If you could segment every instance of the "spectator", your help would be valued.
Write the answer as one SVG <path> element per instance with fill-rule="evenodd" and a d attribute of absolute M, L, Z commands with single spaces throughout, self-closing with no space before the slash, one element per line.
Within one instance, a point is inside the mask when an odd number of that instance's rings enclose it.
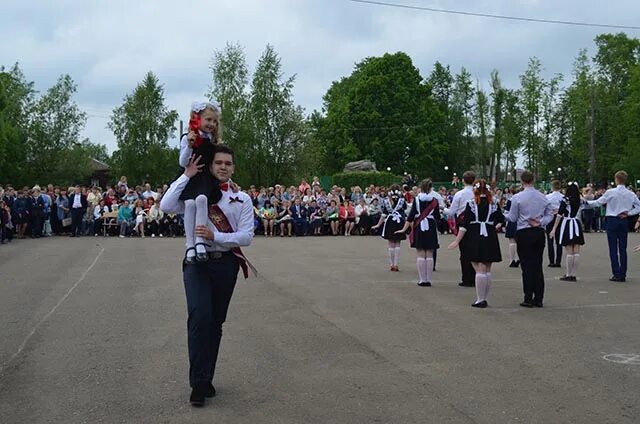
<path fill-rule="evenodd" d="M 148 215 L 147 219 L 150 226 L 151 234 L 152 239 L 157 234 L 161 237 L 163 237 L 167 227 L 168 223 L 167 219 L 164 215 L 164 213 L 153 199 L 154 198 L 148 198 L 151 205 L 148 211 Z"/>
<path fill-rule="evenodd" d="M 41 190 L 39 186 L 34 186 L 32 190 L 32 195 L 27 199 L 27 203 L 30 208 L 30 216 L 31 238 L 40 238 L 42 234 L 44 215 L 44 207 L 45 209 L 44 201 L 41 195 Z"/>
<path fill-rule="evenodd" d="M 300 193 L 305 193 L 306 191 L 306 189 L 311 189 L 311 186 L 310 186 L 305 178 L 302 178 L 302 179 L 298 187 L 299 194 Z"/>
<path fill-rule="evenodd" d="M 276 210 L 272 204 L 270 200 L 266 199 L 263 206 L 259 211 L 259 215 L 261 219 L 264 230 L 264 235 L 267 237 L 272 237 L 273 235 L 274 223 L 275 225 Z M 278 201 L 276 199 L 276 206 Z"/>
<path fill-rule="evenodd" d="M 339 228 L 340 224 L 339 219 L 339 211 L 336 200 L 332 199 L 328 208 L 327 208 L 325 216 L 330 225 L 331 233 L 334 237 L 339 234 Z"/>
<path fill-rule="evenodd" d="M 133 214 L 135 217 L 135 222 L 134 231 L 136 235 L 143 238 L 146 236 L 144 231 L 147 214 L 141 200 L 137 200 L 134 204 L 133 210 Z"/>
<path fill-rule="evenodd" d="M 318 206 L 316 201 L 312 200 L 308 206 L 307 211 L 309 218 L 309 223 L 310 229 L 314 236 L 320 235 L 320 232 L 322 228 L 322 224 L 323 212 Z"/>
<path fill-rule="evenodd" d="M 291 206 L 291 215 L 293 222 L 294 232 L 296 236 L 303 236 L 307 234 L 308 226 L 308 213 L 306 208 L 303 204 L 302 206 L 300 197 L 296 197 L 293 206 Z"/>
<path fill-rule="evenodd" d="M 339 214 L 340 222 L 345 230 L 344 235 L 346 236 L 350 236 L 354 228 L 355 224 L 355 211 L 351 201 L 345 200 L 342 205 L 339 209 Z"/>
<path fill-rule="evenodd" d="M 369 211 L 370 209 L 363 197 L 355 208 L 355 221 L 356 229 L 361 235 L 365 235 L 369 234 L 372 223 L 369 216 Z"/>
<path fill-rule="evenodd" d="M 60 193 L 56 201 L 57 207 L 57 216 L 60 223 L 60 233 L 65 234 L 69 229 L 71 225 L 71 218 L 69 204 L 69 200 L 67 196 L 67 190 L 63 188 Z"/>
<path fill-rule="evenodd" d="M 132 224 L 133 219 L 133 212 L 127 200 L 125 200 L 122 205 L 123 206 L 118 207 L 118 214 L 117 221 L 120 226 L 120 230 L 119 237 L 123 238 L 128 234 Z"/>
<path fill-rule="evenodd" d="M 71 211 L 71 217 L 72 221 L 71 226 L 71 237 L 75 237 L 80 235 L 81 224 L 85 212 L 88 206 L 88 204 L 86 196 L 82 194 L 80 186 L 74 186 L 74 193 L 69 196 L 69 203 Z"/>
<path fill-rule="evenodd" d="M 289 201 L 284 201 L 279 209 L 276 210 L 277 214 L 277 222 L 280 226 L 280 237 L 284 237 L 286 233 L 290 238 L 292 235 L 292 226 L 291 205 Z"/>

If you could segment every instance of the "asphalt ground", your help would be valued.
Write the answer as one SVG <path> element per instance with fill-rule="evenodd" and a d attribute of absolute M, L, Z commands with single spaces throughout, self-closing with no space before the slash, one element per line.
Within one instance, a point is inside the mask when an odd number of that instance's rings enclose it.
<path fill-rule="evenodd" d="M 519 269 L 510 269 L 505 262 L 494 266 L 489 309 L 471 308 L 475 289 L 459 287 L 457 252 L 440 250 L 433 288 L 417 287 L 414 253 L 403 243 L 399 274 L 387 271 L 386 242 L 375 237 L 257 238 L 246 251 L 260 271 L 260 278 L 238 281 L 225 329 L 215 385 L 219 394 L 198 410 L 188 404 L 185 297 L 181 276 L 182 239 L 56 238 L 16 241 L 0 248 L 0 423 L 598 423 L 640 423 L 640 259 L 631 252 L 628 283 L 611 283 L 605 234 L 588 234 L 576 283 L 561 282 L 562 269 L 545 268 L 547 286 L 544 309 L 522 309 L 517 304 L 523 299 Z M 640 242 L 638 235 L 630 234 L 630 247 Z M 445 247 L 452 238 L 442 237 Z M 508 252 L 503 239 L 503 258 Z"/>

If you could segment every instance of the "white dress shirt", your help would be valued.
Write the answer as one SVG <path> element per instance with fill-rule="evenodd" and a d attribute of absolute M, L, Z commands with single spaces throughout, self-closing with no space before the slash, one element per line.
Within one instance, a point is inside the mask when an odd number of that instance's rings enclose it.
<path fill-rule="evenodd" d="M 72 207 L 72 209 L 80 208 L 82 207 L 81 196 L 80 194 L 74 194 L 74 201 Z"/>
<path fill-rule="evenodd" d="M 615 188 L 613 188 L 606 191 L 603 196 L 595 200 L 587 201 L 589 206 L 601 206 L 606 204 L 606 216 L 612 217 L 616 217 L 622 213 L 626 213 L 628 215 L 637 215 L 640 211 L 640 201 L 636 195 L 636 194 L 629 190 L 623 185 L 619 185 Z"/>
<path fill-rule="evenodd" d="M 437 200 L 439 204 L 439 208 L 440 210 L 444 210 L 445 208 L 445 203 L 443 197 L 436 191 L 432 189 L 429 195 L 437 199 Z"/>
<path fill-rule="evenodd" d="M 541 227 L 544 227 L 551 222 L 554 216 L 551 205 L 544 194 L 532 187 L 527 187 L 512 197 L 509 213 L 504 217 L 509 221 L 517 224 L 517 230 L 531 228 L 529 220 L 534 219 L 539 220 Z"/>
<path fill-rule="evenodd" d="M 564 199 L 564 195 L 559 191 L 554 191 L 551 193 L 546 195 L 546 197 L 549 202 L 554 213 L 558 213 L 557 212 L 560 206 L 560 202 Z"/>
<path fill-rule="evenodd" d="M 464 188 L 465 189 L 458 191 L 454 196 L 450 208 L 445 209 L 444 211 L 447 216 L 451 216 L 452 214 L 456 217 L 460 215 L 464 212 L 469 201 L 474 198 L 473 187 L 469 185 Z"/>
<path fill-rule="evenodd" d="M 234 232 L 228 233 L 220 233 L 210 220 L 207 223 L 208 228 L 214 232 L 214 239 L 207 251 L 227 251 L 232 248 L 246 246 L 250 245 L 254 235 L 253 216 L 253 205 L 250 197 L 244 192 L 233 193 L 230 189 L 226 191 L 222 191 L 222 198 L 217 204 L 224 213 L 228 220 Z M 176 180 L 171 185 L 161 200 L 160 205 L 161 210 L 166 213 L 170 213 L 183 214 L 185 209 L 183 200 L 179 200 L 180 195 L 189 181 L 189 177 L 183 174 Z M 231 202 L 232 199 L 238 198 L 240 201 Z"/>

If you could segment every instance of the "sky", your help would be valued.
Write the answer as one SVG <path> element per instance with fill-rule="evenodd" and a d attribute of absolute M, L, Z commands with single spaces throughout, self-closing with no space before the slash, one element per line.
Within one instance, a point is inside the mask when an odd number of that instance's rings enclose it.
<path fill-rule="evenodd" d="M 296 75 L 294 100 L 309 113 L 322 107 L 322 97 L 333 82 L 351 73 L 355 64 L 364 58 L 402 50 L 410 55 L 425 78 L 436 61 L 449 65 L 454 72 L 465 66 L 482 88 L 488 89 L 490 72 L 497 68 L 507 87 L 516 87 L 530 57 L 535 56 L 541 59 L 546 77 L 562 72 L 569 81 L 574 58 L 582 47 L 594 52 L 593 37 L 603 32 L 619 32 L 613 29 L 520 22 L 366 5 L 343 0 L 195 0 L 187 2 L 163 0 L 84 0 L 38 0 L 26 1 L 2 0 L 0 19 L 0 64 L 9 67 L 18 61 L 28 80 L 34 81 L 37 91 L 44 92 L 63 74 L 70 74 L 79 87 L 74 100 L 89 116 L 82 136 L 106 145 L 110 153 L 117 148 L 114 136 L 106 127 L 111 112 L 149 71 L 153 71 L 164 85 L 167 107 L 177 110 L 182 119 L 187 116 L 191 102 L 204 98 L 212 79 L 210 64 L 214 51 L 220 50 L 229 42 L 243 45 L 251 71 L 267 44 L 272 44 L 281 58 L 285 76 Z M 640 14 L 640 0 L 607 2 L 588 0 L 387 0 L 402 4 L 535 18 L 579 21 L 623 25 L 637 25 Z M 629 36 L 640 37 L 640 31 L 629 30 Z"/>

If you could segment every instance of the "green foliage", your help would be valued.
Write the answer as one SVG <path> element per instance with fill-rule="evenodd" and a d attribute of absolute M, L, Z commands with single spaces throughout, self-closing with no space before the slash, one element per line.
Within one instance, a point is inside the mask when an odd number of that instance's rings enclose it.
<path fill-rule="evenodd" d="M 402 177 L 400 177 L 388 172 L 353 172 L 351 173 L 338 173 L 333 175 L 333 184 L 349 189 L 356 186 L 360 186 L 362 188 L 371 185 L 388 187 L 393 184 L 400 184 Z"/>
<path fill-rule="evenodd" d="M 179 165 L 175 149 L 170 149 L 168 145 L 168 139 L 174 136 L 178 114 L 175 110 L 168 110 L 164 102 L 164 89 L 157 78 L 152 72 L 148 72 L 132 93 L 125 96 L 123 104 L 114 109 L 108 127 L 112 130 L 117 141 L 118 150 L 114 152 L 111 162 L 114 175 L 127 175 L 130 184 L 139 184 L 148 181 L 154 184 L 159 184 L 169 182 L 178 174 Z"/>

